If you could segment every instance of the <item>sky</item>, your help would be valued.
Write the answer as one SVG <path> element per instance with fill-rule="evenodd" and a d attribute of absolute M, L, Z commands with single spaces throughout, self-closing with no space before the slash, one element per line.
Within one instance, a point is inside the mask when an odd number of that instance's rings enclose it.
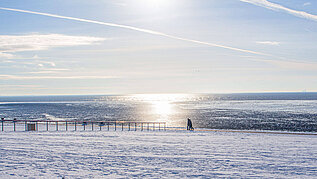
<path fill-rule="evenodd" d="M 258 92 L 317 92 L 317 2 L 310 0 L 194 0 L 54 0 L 47 1 L 37 0 L 1 0 L 0 5 L 0 96 L 33 95 L 79 95 L 112 94 L 175 93 L 235 93 Z"/>

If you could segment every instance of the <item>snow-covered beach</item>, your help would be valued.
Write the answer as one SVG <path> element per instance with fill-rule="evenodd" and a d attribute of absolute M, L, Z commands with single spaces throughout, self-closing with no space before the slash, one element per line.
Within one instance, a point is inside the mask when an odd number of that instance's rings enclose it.
<path fill-rule="evenodd" d="M 76 131 L 20 132 L 1 132 L 0 155 L 0 178 L 19 178 L 23 177 L 32 178 L 119 178 L 126 177 L 131 178 L 136 177 L 157 178 L 161 177 L 168 178 L 177 178 L 196 177 L 200 178 L 229 177 L 243 178 L 247 177 L 282 178 L 313 178 L 317 176 L 317 135 L 309 135 L 269 134 L 253 133 L 198 131 L 191 132 L 187 131 Z"/>

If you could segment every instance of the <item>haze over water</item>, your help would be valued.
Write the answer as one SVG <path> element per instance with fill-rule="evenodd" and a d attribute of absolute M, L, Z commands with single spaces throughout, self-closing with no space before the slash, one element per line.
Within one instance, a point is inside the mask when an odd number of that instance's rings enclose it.
<path fill-rule="evenodd" d="M 168 126 L 179 127 L 185 127 L 187 118 L 191 118 L 196 128 L 231 129 L 254 130 L 270 130 L 303 131 L 317 132 L 317 93 L 258 93 L 256 94 L 205 94 L 201 95 L 195 94 L 149 94 L 110 96 L 40 96 L 18 97 L 0 97 L 0 117 L 21 119 L 56 120 L 103 120 L 146 121 L 166 121 Z"/>

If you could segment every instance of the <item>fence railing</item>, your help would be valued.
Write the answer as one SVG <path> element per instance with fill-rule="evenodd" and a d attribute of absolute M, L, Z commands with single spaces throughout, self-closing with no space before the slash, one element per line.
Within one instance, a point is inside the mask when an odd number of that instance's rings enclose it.
<path fill-rule="evenodd" d="M 122 131 L 126 130 L 130 131 L 132 130 L 136 131 L 139 130 L 143 131 L 145 130 L 149 131 L 162 130 L 166 130 L 166 122 L 159 122 L 137 121 L 87 121 L 53 120 L 28 120 L 6 119 L 3 118 L 0 120 L 1 124 L 1 131 L 24 131 L 53 131 L 51 130 L 57 131 L 61 130 L 65 131 L 74 130 L 72 131 L 83 130 L 115 130 L 113 131 L 120 130 Z"/>

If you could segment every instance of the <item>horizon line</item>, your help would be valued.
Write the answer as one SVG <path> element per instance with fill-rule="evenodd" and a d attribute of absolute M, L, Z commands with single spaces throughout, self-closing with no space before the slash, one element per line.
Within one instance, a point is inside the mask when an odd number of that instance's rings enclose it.
<path fill-rule="evenodd" d="M 310 92 L 304 91 L 265 91 L 261 92 L 223 92 L 198 93 L 181 93 L 183 92 L 175 93 L 171 92 L 171 93 L 129 93 L 120 93 L 114 94 L 116 93 L 110 94 L 111 93 L 107 94 L 48 94 L 26 95 L 0 95 L 0 97 L 32 97 L 51 96 L 122 96 L 127 95 L 125 96 L 134 95 L 205 95 L 232 94 L 276 94 L 299 93 L 305 94 L 310 93 L 317 93 L 317 91 L 308 91 Z"/>

